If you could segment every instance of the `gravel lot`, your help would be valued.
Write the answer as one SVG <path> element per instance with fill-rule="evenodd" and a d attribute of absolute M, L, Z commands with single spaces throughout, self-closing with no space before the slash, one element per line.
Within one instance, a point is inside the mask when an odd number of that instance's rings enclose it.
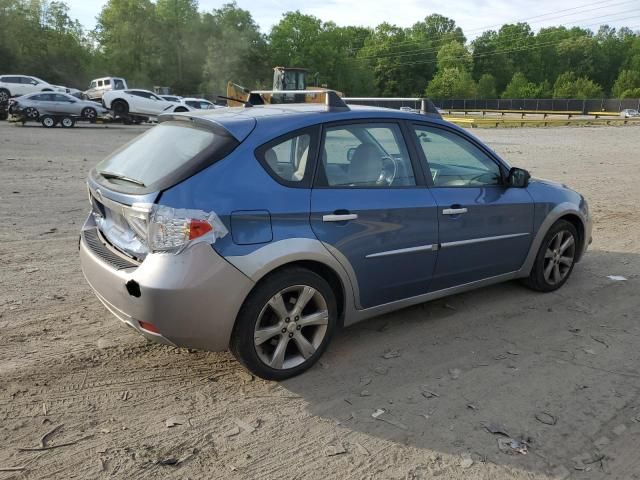
<path fill-rule="evenodd" d="M 68 130 L 0 123 L 0 265 L 0 478 L 176 478 L 417 479 L 437 477 L 445 479 L 640 478 L 640 322 L 640 226 L 637 219 L 640 200 L 640 127 L 607 127 L 474 130 L 513 164 L 531 169 L 534 175 L 563 181 L 587 195 L 596 221 L 593 246 L 566 286 L 553 294 L 536 294 L 512 282 L 414 307 L 355 326 L 337 336 L 320 364 L 306 374 L 279 384 L 252 378 L 229 354 L 193 352 L 149 344 L 109 314 L 91 292 L 80 272 L 77 250 L 78 231 L 89 208 L 83 179 L 93 164 L 146 127 L 82 126 Z M 528 441 L 527 455 L 498 447 L 507 437 L 486 430 L 497 425 L 507 434 Z M 624 275 L 628 281 L 611 281 L 606 275 Z M 383 358 L 389 350 L 398 350 L 398 357 Z M 381 407 L 387 411 L 376 419 L 371 415 Z"/>

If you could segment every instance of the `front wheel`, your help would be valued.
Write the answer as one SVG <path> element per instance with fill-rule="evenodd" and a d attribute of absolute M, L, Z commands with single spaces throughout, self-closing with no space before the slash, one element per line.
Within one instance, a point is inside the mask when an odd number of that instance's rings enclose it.
<path fill-rule="evenodd" d="M 249 295 L 239 313 L 231 338 L 230 348 L 235 357 L 249 370 L 256 375 L 267 380 L 282 380 L 299 374 L 311 367 L 319 358 L 326 348 L 336 327 L 337 319 L 337 309 L 335 296 L 330 286 L 322 277 L 311 271 L 299 268 L 287 268 L 264 279 Z"/>
<path fill-rule="evenodd" d="M 28 107 L 24 110 L 24 114 L 28 120 L 32 120 L 37 121 L 39 117 L 39 113 L 37 109 L 33 107 Z"/>
<path fill-rule="evenodd" d="M 10 91 L 4 88 L 0 88 L 0 104 L 6 103 L 8 102 L 10 97 Z"/>
<path fill-rule="evenodd" d="M 547 232 L 536 257 L 530 276 L 525 280 L 525 284 L 535 290 L 543 292 L 550 292 L 558 289 L 567 281 L 574 267 L 578 251 L 578 235 L 575 226 L 566 220 L 558 220 Z"/>

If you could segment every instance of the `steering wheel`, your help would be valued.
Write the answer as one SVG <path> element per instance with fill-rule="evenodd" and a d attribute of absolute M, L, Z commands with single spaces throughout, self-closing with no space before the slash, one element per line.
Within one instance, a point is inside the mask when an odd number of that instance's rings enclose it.
<path fill-rule="evenodd" d="M 398 167 L 397 160 L 389 156 L 382 156 L 382 161 L 383 165 L 379 176 L 376 182 L 376 185 L 382 185 L 391 186 L 396 178 L 398 171 Z"/>

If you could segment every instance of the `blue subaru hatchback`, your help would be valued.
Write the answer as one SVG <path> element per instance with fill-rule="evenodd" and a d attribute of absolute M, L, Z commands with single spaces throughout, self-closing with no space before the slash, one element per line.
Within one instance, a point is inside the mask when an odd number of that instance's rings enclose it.
<path fill-rule="evenodd" d="M 530 178 L 525 170 L 513 168 L 471 134 L 433 115 L 345 105 L 334 93 L 326 93 L 327 104 L 277 104 L 228 108 L 162 116 L 158 124 L 99 163 L 90 173 L 88 185 L 92 210 L 81 232 L 80 253 L 83 273 L 98 297 L 114 315 L 150 340 L 170 345 L 218 351 L 229 349 L 251 372 L 265 379 L 284 379 L 304 371 L 318 360 L 337 329 L 379 314 L 489 284 L 519 278 L 536 291 L 552 291 L 563 285 L 590 243 L 592 226 L 585 198 L 563 185 Z"/>

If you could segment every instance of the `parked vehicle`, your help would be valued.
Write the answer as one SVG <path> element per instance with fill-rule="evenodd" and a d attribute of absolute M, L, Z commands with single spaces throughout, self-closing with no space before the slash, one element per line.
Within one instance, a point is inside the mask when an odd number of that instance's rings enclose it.
<path fill-rule="evenodd" d="M 108 110 L 94 102 L 79 99 L 71 95 L 63 93 L 41 92 L 22 96 L 11 100 L 10 108 L 10 112 L 15 115 L 21 116 L 25 119 L 35 121 L 40 120 L 44 127 L 53 127 L 59 122 L 65 127 L 73 126 L 68 120 L 62 121 L 63 117 L 71 117 L 75 124 L 75 117 L 90 121 L 94 121 L 100 116 L 107 114 Z"/>
<path fill-rule="evenodd" d="M 0 78 L 0 102 L 7 102 L 10 98 L 36 92 L 47 91 L 66 92 L 66 87 L 53 85 L 43 80 L 36 77 L 23 75 L 2 75 Z"/>
<path fill-rule="evenodd" d="M 182 101 L 182 97 L 178 96 L 168 95 L 161 95 L 161 98 L 167 101 L 172 102 L 179 103 Z"/>
<path fill-rule="evenodd" d="M 185 112 L 191 109 L 187 106 L 180 103 L 172 102 L 167 101 L 152 92 L 147 90 L 129 89 L 130 90 L 109 91 L 104 94 L 102 100 L 103 105 L 109 110 L 113 110 L 116 115 L 120 116 L 130 114 L 152 115 L 156 116 L 162 113 L 179 112 Z"/>
<path fill-rule="evenodd" d="M 201 98 L 183 98 L 182 100 L 184 104 L 194 109 L 201 110 L 206 110 L 218 108 L 222 108 L 205 99 Z"/>
<path fill-rule="evenodd" d="M 620 116 L 624 118 L 629 118 L 640 117 L 640 113 L 638 110 L 634 109 L 625 109 L 620 112 Z"/>
<path fill-rule="evenodd" d="M 202 109 L 204 110 L 218 108 L 222 108 L 207 100 L 202 98 L 198 98 L 188 97 L 186 98 L 177 96 L 167 95 L 160 96 L 165 100 L 173 102 L 177 102 L 187 106 L 193 109 Z"/>
<path fill-rule="evenodd" d="M 92 80 L 88 88 L 84 93 L 89 100 L 97 101 L 101 101 L 105 92 L 117 90 L 126 90 L 128 87 L 125 79 L 118 77 L 103 77 Z"/>
<path fill-rule="evenodd" d="M 59 93 L 44 92 L 32 94 L 22 96 L 11 100 L 12 105 L 11 109 L 13 113 L 21 113 L 31 119 L 37 119 L 39 115 L 47 114 L 58 115 L 71 115 L 81 117 L 88 120 L 94 120 L 99 116 L 107 114 L 109 110 L 91 101 L 79 99 L 69 94 Z"/>
<path fill-rule="evenodd" d="M 99 298 L 114 315 L 152 341 L 190 348 L 231 351 L 251 372 L 265 379 L 283 379 L 304 371 L 317 361 L 337 329 L 380 314 L 485 285 L 520 278 L 535 291 L 550 292 L 563 286 L 591 241 L 592 222 L 585 197 L 561 184 L 530 178 L 528 171 L 511 166 L 470 133 L 439 118 L 438 114 L 425 115 L 386 109 L 346 105 L 330 91 L 327 104 L 259 105 L 253 93 L 253 108 L 223 108 L 207 112 L 161 115 L 158 124 L 92 168 L 88 180 L 92 211 L 81 231 L 80 254 L 83 273 Z"/>

